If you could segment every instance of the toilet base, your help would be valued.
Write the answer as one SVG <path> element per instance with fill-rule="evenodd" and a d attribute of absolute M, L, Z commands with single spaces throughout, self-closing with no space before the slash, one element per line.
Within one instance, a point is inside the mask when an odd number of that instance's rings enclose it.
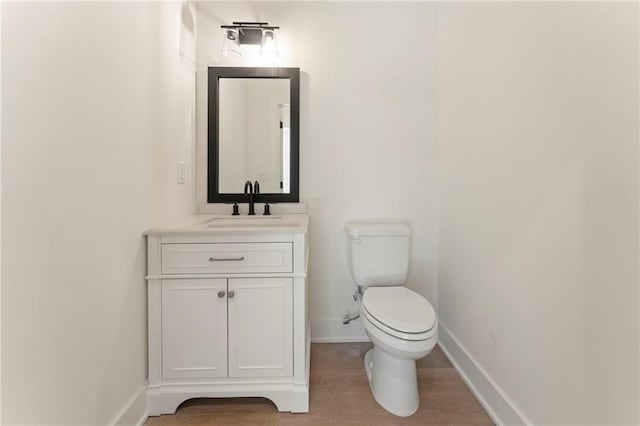
<path fill-rule="evenodd" d="M 365 369 L 373 396 L 380 406 L 394 415 L 405 417 L 412 415 L 417 411 L 419 404 L 419 396 L 417 382 L 417 376 L 415 360 L 398 359 L 391 356 L 375 346 L 365 354 L 364 361 Z"/>

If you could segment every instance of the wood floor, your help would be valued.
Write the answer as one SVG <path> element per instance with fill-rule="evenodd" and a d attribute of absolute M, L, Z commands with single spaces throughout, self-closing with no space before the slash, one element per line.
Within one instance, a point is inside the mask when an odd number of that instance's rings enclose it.
<path fill-rule="evenodd" d="M 175 414 L 149 418 L 145 425 L 150 426 L 205 425 L 243 425 L 252 426 L 275 425 L 478 425 L 490 425 L 494 424 L 441 351 L 439 347 L 435 348 L 429 356 L 417 362 L 420 398 L 420 407 L 415 414 L 407 418 L 399 418 L 388 413 L 377 404 L 371 394 L 363 366 L 364 353 L 373 346 L 368 343 L 343 343 L 339 344 L 313 344 L 311 355 L 310 390 L 310 412 L 305 414 L 279 413 L 270 401 L 258 398 L 210 399 L 195 399 L 184 402 Z"/>

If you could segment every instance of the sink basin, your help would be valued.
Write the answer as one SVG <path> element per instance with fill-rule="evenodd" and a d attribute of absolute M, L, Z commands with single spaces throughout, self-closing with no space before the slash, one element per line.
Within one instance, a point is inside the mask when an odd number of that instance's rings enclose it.
<path fill-rule="evenodd" d="M 254 217 L 244 216 L 239 216 L 237 217 L 217 217 L 212 219 L 207 222 L 207 226 L 212 227 L 260 227 L 264 226 L 268 227 L 277 226 L 282 226 L 288 223 L 279 216 L 258 216 Z"/>

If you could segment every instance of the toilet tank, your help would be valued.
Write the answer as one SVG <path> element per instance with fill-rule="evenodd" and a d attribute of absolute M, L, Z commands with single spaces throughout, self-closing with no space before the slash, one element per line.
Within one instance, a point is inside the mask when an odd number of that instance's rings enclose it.
<path fill-rule="evenodd" d="M 349 222 L 345 227 L 348 239 L 350 267 L 352 276 L 356 284 L 363 287 L 376 286 L 393 286 L 402 285 L 406 280 L 408 272 L 410 243 L 410 228 L 408 224 L 396 222 L 371 222 L 360 221 L 356 222 Z"/>

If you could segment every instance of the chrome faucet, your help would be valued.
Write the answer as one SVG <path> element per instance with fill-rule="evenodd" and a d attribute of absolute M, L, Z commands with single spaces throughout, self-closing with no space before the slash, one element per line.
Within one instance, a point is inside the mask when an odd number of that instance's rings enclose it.
<path fill-rule="evenodd" d="M 249 210 L 248 215 L 255 215 L 254 196 L 253 187 L 252 183 L 248 180 L 245 182 L 244 189 L 244 194 L 249 196 Z M 259 190 L 259 186 L 258 184 L 258 188 Z M 256 183 L 257 185 L 257 180 Z"/>

